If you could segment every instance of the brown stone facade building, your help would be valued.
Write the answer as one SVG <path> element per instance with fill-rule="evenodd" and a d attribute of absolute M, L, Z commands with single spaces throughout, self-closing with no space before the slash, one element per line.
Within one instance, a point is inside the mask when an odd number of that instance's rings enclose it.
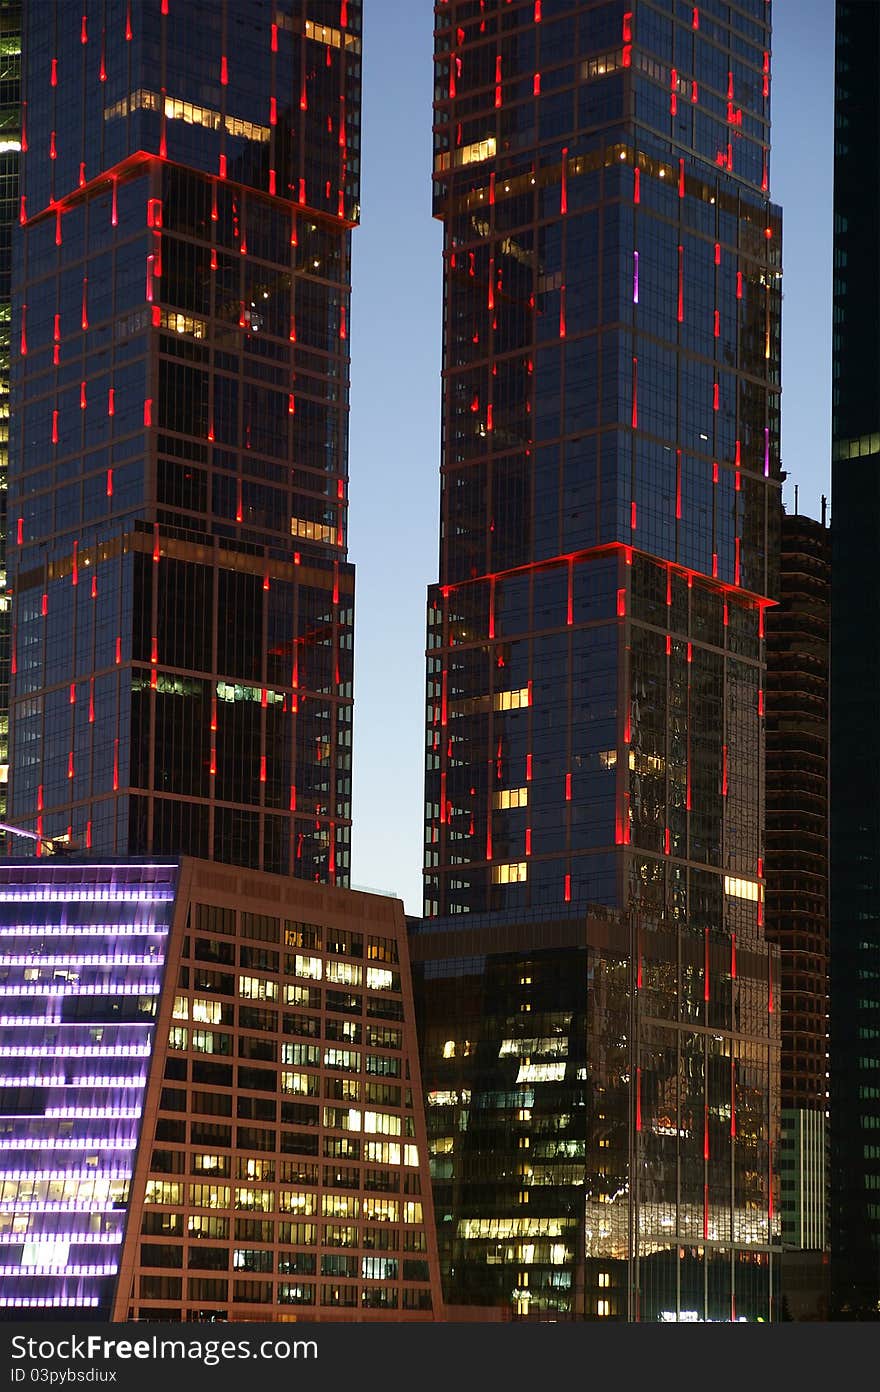
<path fill-rule="evenodd" d="M 0 1223 L 0 1316 L 37 1317 L 45 1307 L 115 1321 L 433 1320 L 443 1316 L 404 916 L 400 901 L 187 858 L 177 861 L 45 859 L 0 866 L 0 941 L 4 965 L 0 982 L 0 1123 L 4 1152 Z"/>

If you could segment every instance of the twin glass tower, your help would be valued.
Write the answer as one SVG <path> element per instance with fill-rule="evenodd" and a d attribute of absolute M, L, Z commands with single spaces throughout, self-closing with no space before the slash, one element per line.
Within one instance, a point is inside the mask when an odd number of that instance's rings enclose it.
<path fill-rule="evenodd" d="M 444 373 L 440 575 L 428 607 L 425 919 L 411 933 L 436 1214 L 447 1299 L 544 1319 L 773 1319 L 779 1236 L 773 1143 L 778 1130 L 778 959 L 763 935 L 764 612 L 771 601 L 779 493 L 781 218 L 769 199 L 770 6 L 763 0 L 453 0 L 436 4 L 434 200 L 444 227 Z M 353 576 L 346 552 L 349 234 L 358 217 L 360 4 L 353 0 L 106 0 L 102 7 L 53 1 L 25 7 L 22 163 L 13 320 L 17 339 L 10 455 L 11 822 L 102 855 L 188 855 L 345 886 L 349 870 Z"/>
<path fill-rule="evenodd" d="M 13 590 L 10 822 L 99 853 L 187 853 L 330 883 L 348 883 L 354 570 L 346 559 L 349 243 L 359 198 L 360 4 L 208 0 L 110 0 L 103 6 L 49 2 L 24 7 L 23 157 L 13 306 L 17 333 L 9 501 L 9 578 Z"/>
<path fill-rule="evenodd" d="M 571 4 L 569 0 L 455 1 L 435 5 L 434 208 L 444 227 L 444 370 L 440 580 L 429 594 L 424 922 L 414 941 L 441 1258 L 452 1299 L 498 1301 L 531 1318 L 771 1319 L 779 1238 L 772 1146 L 777 1124 L 777 962 L 763 934 L 764 613 L 773 596 L 779 505 L 781 212 L 769 202 L 770 6 L 764 0 Z"/>

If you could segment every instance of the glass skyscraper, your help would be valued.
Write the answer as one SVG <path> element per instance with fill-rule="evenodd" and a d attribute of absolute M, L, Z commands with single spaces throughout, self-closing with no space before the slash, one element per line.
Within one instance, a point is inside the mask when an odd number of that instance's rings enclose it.
<path fill-rule="evenodd" d="M 18 217 L 18 169 L 21 145 L 20 125 L 21 5 L 17 0 L 5 0 L 0 6 L 0 822 L 5 818 L 8 768 L 8 742 L 10 603 L 6 590 L 7 486 L 11 341 L 12 234 Z M 5 832 L 0 831 L 0 845 L 5 841 Z"/>
<path fill-rule="evenodd" d="M 848 1319 L 880 1319 L 880 972 L 880 804 L 877 773 L 880 754 L 877 693 L 880 688 L 880 592 L 873 570 L 880 533 L 880 404 L 876 387 L 880 370 L 880 275 L 876 257 L 880 238 L 880 148 L 877 137 L 880 106 L 876 76 L 880 59 L 880 11 L 876 6 L 841 2 L 836 5 L 832 449 L 831 857 L 831 1167 L 832 1315 Z"/>
<path fill-rule="evenodd" d="M 50 2 L 25 5 L 22 164 L 14 279 L 14 417 L 10 444 L 11 750 L 9 821 L 100 854 L 182 852 L 329 883 L 347 884 L 349 859 L 354 574 L 346 558 L 349 242 L 359 212 L 360 0 L 209 0 L 109 0 L 101 7 Z"/>
<path fill-rule="evenodd" d="M 449 1299 L 499 1302 L 524 1317 L 691 1319 L 773 1318 L 779 1234 L 774 1149 L 778 1126 L 778 957 L 763 929 L 764 613 L 773 596 L 779 484 L 781 213 L 769 200 L 770 6 L 764 1 L 454 1 L 435 4 L 434 208 L 444 227 L 444 353 L 440 579 L 428 596 L 425 919 L 413 936 L 441 1255 Z"/>

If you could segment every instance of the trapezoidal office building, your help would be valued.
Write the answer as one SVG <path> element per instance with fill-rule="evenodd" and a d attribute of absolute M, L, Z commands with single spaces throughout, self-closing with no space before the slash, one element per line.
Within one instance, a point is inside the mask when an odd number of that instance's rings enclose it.
<path fill-rule="evenodd" d="M 181 852 L 331 883 L 348 883 L 352 685 L 353 567 L 346 561 L 349 243 L 358 216 L 361 4 L 298 0 L 113 0 L 102 6 L 41 0 L 24 6 L 23 146 L 15 278 L 14 412 L 10 448 L 10 585 L 13 591 L 9 821 L 103 854 Z"/>
<path fill-rule="evenodd" d="M 444 370 L 440 577 L 428 604 L 425 918 L 411 934 L 436 1212 L 447 1299 L 498 1304 L 528 1319 L 772 1320 L 780 1243 L 775 1163 L 779 1100 L 778 953 L 765 942 L 763 924 L 764 612 L 773 595 L 773 551 L 778 524 L 781 215 L 768 199 L 770 6 L 761 0 L 735 4 L 556 0 L 478 4 L 435 4 L 434 208 L 444 227 Z"/>
<path fill-rule="evenodd" d="M 428 1320 L 440 1317 L 441 1302 L 403 912 L 399 901 L 191 859 L 44 860 L 0 864 L 0 1319 L 72 1318 L 100 1320 Z"/>

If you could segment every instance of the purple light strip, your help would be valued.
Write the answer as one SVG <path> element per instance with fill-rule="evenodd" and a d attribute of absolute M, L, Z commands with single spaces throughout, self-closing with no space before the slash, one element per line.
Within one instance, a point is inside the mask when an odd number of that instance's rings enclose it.
<path fill-rule="evenodd" d="M 0 1141 L 0 1154 L 11 1151 L 22 1150 L 39 1150 L 96 1149 L 127 1150 L 136 1148 L 136 1139 L 132 1138 L 117 1139 L 109 1137 L 91 1139 L 87 1138 L 54 1137 L 50 1138 L 24 1138 L 7 1141 Z M 27 1121 L 33 1118 L 22 1118 Z"/>
<path fill-rule="evenodd" d="M 52 1297 L 0 1297 L 0 1307 L 14 1307 L 18 1308 L 25 1307 L 97 1307 L 100 1302 L 99 1297 Z"/>
<path fill-rule="evenodd" d="M 93 1181 L 100 1179 L 100 1181 L 126 1180 L 130 1179 L 130 1169 L 109 1171 L 104 1169 L 98 1174 L 93 1170 L 34 1170 L 30 1168 L 25 1170 L 10 1170 L 0 1171 L 0 1180 L 25 1180 L 37 1182 L 48 1181 L 62 1181 L 87 1179 Z"/>
<path fill-rule="evenodd" d="M 86 1076 L 70 1079 L 63 1077 L 51 1077 L 36 1075 L 0 1077 L 0 1086 L 34 1086 L 39 1087 L 73 1089 L 82 1087 L 122 1089 L 145 1086 L 147 1076 L 141 1075 L 135 1077 L 115 1078 L 99 1076 Z"/>
<path fill-rule="evenodd" d="M 48 1108 L 41 1114 L 46 1117 L 63 1118 L 67 1119 L 72 1118 L 137 1118 L 141 1117 L 142 1107 L 133 1108 L 117 1107 L 68 1107 Z"/>
<path fill-rule="evenodd" d="M 0 1057 L 127 1057 L 149 1057 L 152 1052 L 152 1043 L 111 1046 L 84 1046 L 80 1045 L 60 1046 L 0 1046 Z M 13 1020 L 4 1020 L 4 1024 L 29 1025 L 45 1023 L 30 1017 L 18 1017 Z M 142 1030 L 146 1026 L 138 1025 Z"/>
<path fill-rule="evenodd" d="M 639 251 L 633 251 L 633 304 L 639 304 Z"/>
<path fill-rule="evenodd" d="M 164 925 L 146 924 L 108 924 L 67 926 L 17 925 L 0 928 L 0 937 L 68 937 L 76 939 L 88 936 L 107 936 L 113 938 L 125 936 L 150 936 L 167 937 L 168 929 Z"/>
<path fill-rule="evenodd" d="M 32 953 L 25 955 L 0 955 L 0 966 L 50 967 L 85 966 L 150 966 L 159 968 L 160 964 L 153 955 L 95 955 L 71 956 L 37 955 Z"/>
<path fill-rule="evenodd" d="M 101 1233 L 92 1233 L 52 1232 L 48 1234 L 31 1234 L 9 1233 L 0 1234 L 0 1244 L 17 1245 L 26 1241 L 31 1245 L 39 1245 L 45 1242 L 51 1246 L 64 1241 L 79 1245 L 116 1245 L 122 1241 L 122 1227 L 118 1230 Z"/>
<path fill-rule="evenodd" d="M 82 1201 L 66 1203 L 61 1201 L 16 1201 L 8 1203 L 0 1203 L 0 1212 L 13 1214 L 36 1213 L 64 1213 L 72 1215 L 91 1213 L 114 1213 L 118 1215 L 119 1211 L 114 1205 L 93 1201 Z M 118 1240 L 122 1241 L 120 1232 Z M 25 1241 L 23 1236 L 19 1239 Z"/>
<path fill-rule="evenodd" d="M 79 1200 L 75 1203 L 61 1203 L 61 1200 L 54 1201 L 33 1199 L 34 1200 L 18 1200 L 13 1203 L 0 1203 L 0 1212 L 7 1214 L 69 1214 L 73 1215 L 82 1214 L 118 1214 L 117 1204 L 103 1204 L 91 1199 Z M 25 1236 L 18 1238 L 25 1243 Z M 123 1240 L 121 1233 L 117 1240 Z"/>
<path fill-rule="evenodd" d="M 16 889 L 0 890 L 0 903 L 28 901 L 45 902 L 59 902 L 67 905 L 98 902 L 170 902 L 174 900 L 175 894 L 173 890 L 154 892 L 116 888 L 104 890 L 98 889 L 86 891 L 80 886 L 62 886 L 59 890 L 38 889 L 32 890 Z"/>
<path fill-rule="evenodd" d="M 107 981 L 102 983 L 90 984 L 77 983 L 71 987 L 70 983 L 58 982 L 51 985 L 17 986 L 0 985 L 0 996 L 83 996 L 159 994 L 160 988 L 159 983 L 129 984 Z M 8 1022 L 1 1015 L 0 1026 Z"/>
<path fill-rule="evenodd" d="M 96 1276 L 115 1275 L 118 1270 L 118 1263 L 109 1263 L 104 1265 L 66 1265 L 62 1267 L 49 1265 L 29 1266 L 0 1265 L 0 1275 L 12 1277 L 29 1277 L 34 1275 L 69 1276 Z"/>

